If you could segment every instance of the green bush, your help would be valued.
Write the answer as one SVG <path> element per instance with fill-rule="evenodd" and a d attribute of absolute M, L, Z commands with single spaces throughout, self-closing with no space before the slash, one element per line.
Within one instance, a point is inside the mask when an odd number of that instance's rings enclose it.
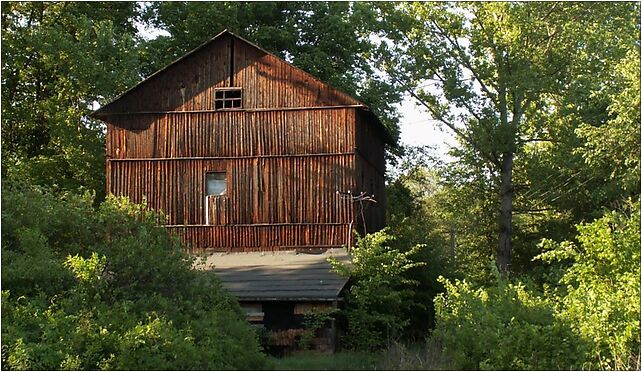
<path fill-rule="evenodd" d="M 408 326 L 409 321 L 404 315 L 409 308 L 417 307 L 413 300 L 414 290 L 418 282 L 404 277 L 408 270 L 423 264 L 415 262 L 410 258 L 423 247 L 418 246 L 406 252 L 402 252 L 389 246 L 393 238 L 385 229 L 358 239 L 351 252 L 352 264 L 343 264 L 335 259 L 331 260 L 334 270 L 342 275 L 351 277 L 352 285 L 346 298 L 347 335 L 342 339 L 342 344 L 349 348 L 359 350 L 373 350 L 385 346 L 386 341 L 400 336 L 401 332 Z"/>
<path fill-rule="evenodd" d="M 541 244 L 549 250 L 538 258 L 550 262 L 570 262 L 570 266 L 564 270 L 560 283 L 557 299 L 561 304 L 560 317 L 571 325 L 575 333 L 590 341 L 591 347 L 587 354 L 587 360 L 583 367 L 587 369 L 610 369 L 627 370 L 640 369 L 640 203 L 639 200 L 624 213 L 612 212 L 593 222 L 577 226 L 579 245 L 572 242 L 555 243 L 551 241 L 545 241 Z"/>
<path fill-rule="evenodd" d="M 477 288 L 465 281 L 443 281 L 447 291 L 435 299 L 437 322 L 431 341 L 440 343 L 447 355 L 452 355 L 452 369 L 533 369 L 541 370 L 576 369 L 640 369 L 640 205 L 639 201 L 625 213 L 612 212 L 593 222 L 578 225 L 577 243 L 569 242 L 555 243 L 546 239 L 541 246 L 548 250 L 535 259 L 558 263 L 552 267 L 549 278 L 558 278 L 558 286 L 545 286 L 545 292 L 540 294 L 520 283 L 513 284 L 501 279 L 498 274 L 495 285 Z"/>
<path fill-rule="evenodd" d="M 266 360 L 261 351 L 254 333 L 245 321 L 238 303 L 226 292 L 214 274 L 192 270 L 193 258 L 185 254 L 179 241 L 156 224 L 164 217 L 140 205 L 135 205 L 122 198 L 109 197 L 97 211 L 93 209 L 91 195 L 53 194 L 44 190 L 23 186 L 5 184 L 2 193 L 2 369 L 89 369 L 156 370 L 255 369 L 264 367 Z"/>
<path fill-rule="evenodd" d="M 435 299 L 437 322 L 433 335 L 433 341 L 442 345 L 444 352 L 451 357 L 449 369 L 496 370 L 548 370 L 575 369 L 581 367 L 584 342 L 575 336 L 569 326 L 555 317 L 553 304 L 544 297 L 531 294 L 522 283 L 512 284 L 500 279 L 498 274 L 497 284 L 486 288 L 475 288 L 468 282 L 442 280 L 446 288 L 446 292 Z"/>

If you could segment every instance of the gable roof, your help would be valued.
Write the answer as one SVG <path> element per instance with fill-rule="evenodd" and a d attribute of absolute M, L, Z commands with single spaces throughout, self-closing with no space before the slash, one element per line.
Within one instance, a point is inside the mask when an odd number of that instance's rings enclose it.
<path fill-rule="evenodd" d="M 299 68 L 257 45 L 251 42 L 246 39 L 235 34 L 226 29 L 215 36 L 182 56 L 149 76 L 132 87 L 124 91 L 111 101 L 98 109 L 92 112 L 91 116 L 99 118 L 104 115 L 110 114 L 107 108 L 131 93 L 145 85 L 149 81 L 164 73 L 172 67 L 182 62 L 199 51 L 205 48 L 223 36 L 228 35 L 249 45 L 259 50 L 267 55 L 271 56 L 286 64 L 291 68 L 296 70 L 302 73 L 312 80 L 327 87 L 328 88 L 348 96 L 353 100 L 356 106 L 360 106 L 369 111 L 368 106 L 344 92 L 332 87 L 328 84 L 322 81 L 311 74 Z"/>
<path fill-rule="evenodd" d="M 284 64 L 290 69 L 296 71 L 299 76 L 303 76 L 306 80 L 314 83 L 330 92 L 333 97 L 339 97 L 344 101 L 339 107 L 353 107 L 366 113 L 367 116 L 380 131 L 386 143 L 394 145 L 394 142 L 390 134 L 377 117 L 369 108 L 369 107 L 360 101 L 320 80 L 311 74 L 297 67 L 251 42 L 227 30 L 224 30 L 209 40 L 205 42 L 156 72 L 132 87 L 126 90 L 111 101 L 90 114 L 90 116 L 100 119 L 107 119 L 110 115 L 122 113 L 122 103 L 125 103 L 127 98 L 144 87 L 165 74 L 172 68 L 186 61 L 192 56 L 205 49 L 212 44 L 226 36 L 242 42 L 279 62 Z M 135 112 L 148 110 L 132 110 Z M 281 109 L 279 106 L 274 108 Z"/>

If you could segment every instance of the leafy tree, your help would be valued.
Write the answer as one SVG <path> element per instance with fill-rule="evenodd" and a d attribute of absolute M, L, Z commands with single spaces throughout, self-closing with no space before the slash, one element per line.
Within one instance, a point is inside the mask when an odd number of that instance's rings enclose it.
<path fill-rule="evenodd" d="M 97 211 L 93 209 L 91 195 L 79 196 L 69 193 L 55 195 L 48 191 L 28 186 L 4 183 L 2 195 L 2 369 L 48 370 L 71 369 L 79 370 L 116 369 L 165 370 L 258 369 L 266 363 L 255 334 L 250 328 L 238 304 L 223 288 L 213 273 L 193 270 L 194 258 L 187 255 L 178 239 L 156 224 L 162 217 L 144 206 L 131 204 L 126 199 L 109 197 Z"/>
<path fill-rule="evenodd" d="M 525 186 L 516 201 L 522 210 L 537 212 L 522 215 L 532 226 L 534 233 L 530 239 L 534 244 L 543 236 L 564 240 L 573 239 L 575 234 L 574 224 L 599 218 L 607 210 L 618 208 L 626 198 L 639 196 L 640 177 L 639 173 L 640 131 L 639 110 L 639 22 L 625 13 L 605 20 L 600 28 L 603 35 L 586 34 L 583 42 L 587 50 L 598 50 L 600 53 L 584 53 L 579 57 L 580 63 L 574 67 L 574 79 L 569 81 L 566 94 L 549 97 L 550 106 L 557 108 L 552 112 L 541 111 L 536 119 L 545 123 L 547 132 L 537 135 L 550 140 L 530 144 L 523 153 L 521 166 L 516 169 L 518 182 Z M 639 13 L 639 7 L 632 7 L 630 14 Z M 524 265 L 531 257 L 524 257 Z"/>
<path fill-rule="evenodd" d="M 411 300 L 421 306 L 406 309 L 403 315 L 410 322 L 404 333 L 405 338 L 423 338 L 427 331 L 434 326 L 433 297 L 444 289 L 437 279 L 440 275 L 450 277 L 455 274 L 453 269 L 455 258 L 454 236 L 455 228 L 451 221 L 445 218 L 439 205 L 440 199 L 444 194 L 444 189 L 437 171 L 439 161 L 435 159 L 428 147 L 407 147 L 405 156 L 401 158 L 386 186 L 387 220 L 389 234 L 395 238 L 390 243 L 395 249 L 405 253 L 420 245 L 424 247 L 409 257 L 414 261 L 423 264 L 407 270 L 403 277 L 418 282 Z"/>
<path fill-rule="evenodd" d="M 100 200 L 104 194 L 104 138 L 101 125 L 87 117 L 95 102 L 103 102 L 138 79 L 136 55 L 127 51 L 135 47 L 135 20 L 137 8 L 136 3 L 30 2 L 4 2 L 2 6 L 2 154 L 3 176 L 14 175 L 45 185 L 56 185 L 62 189 L 75 190 L 84 187 L 97 192 Z"/>
<path fill-rule="evenodd" d="M 496 273 L 494 282 L 479 288 L 466 280 L 442 280 L 446 288 L 445 293 L 436 297 L 435 302 L 437 321 L 431 340 L 440 344 L 453 363 L 447 368 L 456 369 L 635 369 L 639 367 L 640 335 L 640 207 L 639 201 L 622 212 L 611 212 L 592 222 L 577 225 L 579 243 L 567 241 L 559 243 L 544 239 L 542 246 L 546 251 L 535 258 L 555 265 L 549 266 L 549 284 L 540 292 L 526 276 L 523 281 L 510 282 Z"/>
<path fill-rule="evenodd" d="M 579 245 L 568 241 L 557 243 L 547 239 L 541 243 L 548 250 L 537 258 L 545 261 L 566 263 L 567 268 L 563 271 L 560 281 L 560 296 L 557 300 L 561 303 L 561 317 L 573 326 L 574 331 L 591 342 L 591 346 L 584 369 L 610 369 L 625 370 L 639 368 L 640 348 L 640 205 L 639 201 L 633 206 L 629 206 L 627 214 L 611 212 L 591 223 L 577 225 Z"/>
<path fill-rule="evenodd" d="M 403 315 L 410 309 L 417 309 L 418 305 L 412 299 L 417 281 L 407 278 L 405 274 L 410 270 L 424 264 L 413 261 L 412 256 L 422 249 L 422 246 L 417 246 L 406 252 L 401 252 L 390 245 L 393 238 L 384 230 L 359 238 L 351 251 L 351 264 L 346 264 L 334 259 L 330 260 L 335 271 L 344 276 L 348 276 L 354 281 L 346 300 L 347 334 L 343 341 L 347 347 L 359 350 L 375 350 L 384 346 L 387 341 L 399 337 L 409 324 L 409 319 Z"/>
<path fill-rule="evenodd" d="M 575 79 L 588 80 L 598 75 L 601 60 L 619 61 L 627 51 L 638 46 L 625 38 L 610 39 L 608 35 L 619 35 L 635 28 L 635 16 L 639 9 L 634 3 L 602 4 L 568 3 L 483 3 L 415 3 L 381 7 L 381 14 L 390 22 L 382 45 L 386 50 L 383 65 L 396 83 L 418 100 L 432 117 L 454 132 L 462 145 L 457 154 L 460 160 L 480 170 L 475 176 L 479 179 L 487 179 L 499 196 L 494 208 L 499 211 L 499 232 L 496 259 L 501 272 L 508 272 L 511 261 L 515 186 L 514 181 L 515 162 L 531 144 L 550 140 L 547 113 L 557 113 L 556 98 L 571 96 L 576 90 Z M 598 41 L 605 45 L 598 48 Z"/>
<path fill-rule="evenodd" d="M 212 33 L 227 29 L 258 44 L 267 50 L 288 61 L 335 87 L 355 96 L 370 106 L 397 139 L 398 134 L 396 105 L 400 100 L 400 95 L 394 88 L 377 75 L 370 61 L 377 45 L 369 38 L 373 31 L 381 27 L 371 4 L 355 2 L 156 2 L 146 9 L 145 18 L 148 23 L 161 30 L 168 32 L 170 36 L 159 36 L 145 44 L 143 73 L 148 75 L 214 36 Z"/>

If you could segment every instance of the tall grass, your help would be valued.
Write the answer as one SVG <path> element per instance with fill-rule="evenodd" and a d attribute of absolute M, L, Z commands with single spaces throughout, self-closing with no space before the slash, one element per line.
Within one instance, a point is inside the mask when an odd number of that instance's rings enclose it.
<path fill-rule="evenodd" d="M 387 349 L 383 350 L 376 369 L 381 370 L 443 370 L 450 369 L 448 363 L 449 359 L 444 354 L 440 345 L 432 340 L 422 343 L 418 343 L 410 345 L 405 345 L 398 342 L 394 342 L 389 345 Z"/>
<path fill-rule="evenodd" d="M 440 346 L 433 341 L 408 345 L 397 342 L 393 342 L 384 350 L 369 353 L 352 351 L 343 351 L 330 355 L 311 352 L 280 358 L 272 358 L 267 366 L 272 370 L 306 370 L 319 371 L 342 370 L 443 370 L 448 369 L 448 358 L 444 355 Z"/>
<path fill-rule="evenodd" d="M 297 371 L 307 370 L 316 371 L 347 370 L 373 370 L 380 369 L 378 366 L 380 355 L 375 353 L 371 353 L 350 351 L 343 351 L 333 354 L 321 354 L 313 352 L 309 352 L 290 356 L 282 358 L 272 358 L 269 360 L 268 367 L 274 370 Z"/>

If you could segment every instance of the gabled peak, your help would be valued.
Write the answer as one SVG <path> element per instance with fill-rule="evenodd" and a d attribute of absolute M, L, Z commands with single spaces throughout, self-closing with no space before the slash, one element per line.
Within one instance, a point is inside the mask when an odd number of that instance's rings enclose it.
<path fill-rule="evenodd" d="M 211 102 L 214 89 L 237 86 L 242 83 L 241 78 L 246 77 L 246 81 L 256 81 L 255 86 L 247 86 L 243 89 L 250 94 L 250 89 L 261 89 L 269 94 L 284 94 L 284 89 L 295 95 L 300 94 L 309 96 L 299 106 L 309 107 L 318 106 L 346 105 L 367 107 L 361 102 L 321 81 L 312 75 L 296 67 L 255 44 L 225 29 L 210 39 L 121 94 L 109 103 L 92 113 L 94 117 L 105 119 L 110 115 L 119 115 L 127 113 L 204 110 L 214 110 L 213 106 L 208 106 L 204 102 Z M 269 102 L 259 102 L 259 99 L 249 100 L 253 105 L 246 108 L 279 108 L 278 101 L 285 108 L 295 100 L 273 100 Z M 194 98 L 203 102 L 190 103 Z M 250 80 L 249 74 L 256 74 Z M 270 92 L 276 89 L 281 92 Z M 247 71 L 240 70 L 247 67 Z M 238 72 L 239 78 L 235 78 Z"/>

